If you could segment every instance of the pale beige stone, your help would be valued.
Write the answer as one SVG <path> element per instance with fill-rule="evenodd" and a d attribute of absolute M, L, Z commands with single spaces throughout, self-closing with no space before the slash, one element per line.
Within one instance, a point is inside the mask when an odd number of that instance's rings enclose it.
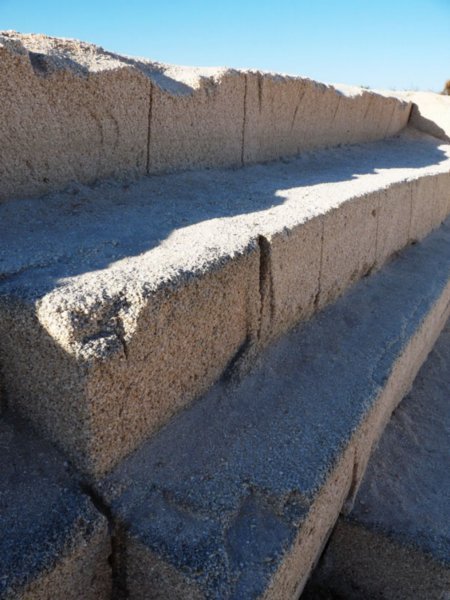
<path fill-rule="evenodd" d="M 100 474 L 108 470 L 190 401 L 208 388 L 222 373 L 235 355 L 255 342 L 258 325 L 259 265 L 259 249 L 255 249 L 178 285 L 167 285 L 149 294 L 137 289 L 108 299 L 82 298 L 79 291 L 49 294 L 41 303 L 38 313 L 17 301 L 2 305 L 5 338 L 1 355 L 6 374 L 5 383 L 14 402 L 14 408 L 33 420 L 36 426 L 70 455 L 75 464 L 84 472 Z"/>
<path fill-rule="evenodd" d="M 260 246 L 263 263 L 262 264 L 262 312 L 261 335 L 264 342 L 285 332 L 300 321 L 308 319 L 316 310 L 316 301 L 319 290 L 319 285 L 323 224 L 323 218 L 314 218 L 292 229 L 287 229 L 270 237 Z"/>
<path fill-rule="evenodd" d="M 380 200 L 379 193 L 375 192 L 347 202 L 340 207 L 330 211 L 324 218 L 323 242 L 320 277 L 318 305 L 322 307 L 336 299 L 350 285 L 365 275 L 369 273 L 375 263 L 378 214 Z"/>
<path fill-rule="evenodd" d="M 442 211 L 442 206 L 440 202 L 438 186 L 438 180 L 434 177 L 426 177 L 411 182 L 412 190 L 412 207 L 410 231 L 410 239 L 413 241 L 419 241 L 425 237 L 427 233 L 439 225 L 441 221 Z"/>
<path fill-rule="evenodd" d="M 349 505 L 364 473 L 368 457 L 390 415 L 408 389 L 450 314 L 450 293 L 447 226 L 420 247 L 412 248 L 397 262 L 328 311 L 266 352 L 257 368 L 237 386 L 220 385 L 163 431 L 160 438 L 149 441 L 97 486 L 117 522 L 126 522 L 121 553 L 125 570 L 128 563 L 136 577 L 130 582 L 143 598 L 146 590 L 157 589 L 161 596 L 178 596 L 183 585 L 187 596 L 209 598 L 220 582 L 225 599 L 250 590 L 253 597 L 279 600 L 298 597 L 329 536 L 343 506 Z M 206 552 L 211 552 L 211 570 L 202 571 L 196 567 Z M 185 553 L 181 552 L 179 540 L 172 535 L 175 530 L 182 531 Z M 364 307 L 364 318 L 351 315 L 353 306 Z M 192 429 L 204 432 L 197 445 L 190 436 Z M 308 458 L 323 456 L 312 472 Z M 317 393 L 314 382 L 323 374 Z M 412 330 L 406 331 L 403 322 L 407 320 Z M 429 270 L 436 263 L 436 274 Z M 423 302 L 422 313 L 416 306 Z"/>
<path fill-rule="evenodd" d="M 376 248 L 376 267 L 381 266 L 387 259 L 407 245 L 409 241 L 411 214 L 411 202 L 412 186 L 404 181 L 402 184 L 394 185 L 380 192 L 380 199 L 378 211 L 377 237 Z"/>
<path fill-rule="evenodd" d="M 125 586 L 130 598 L 134 600 L 145 600 L 169 598 L 176 600 L 199 600 L 203 597 L 200 589 L 182 576 L 179 571 L 148 551 L 144 545 L 136 539 L 128 536 L 123 541 L 126 548 L 125 571 Z"/>
<path fill-rule="evenodd" d="M 40 194 L 63 187 L 70 181 L 93 182 L 100 178 L 143 175 L 147 170 L 147 154 L 148 118 L 150 96 L 150 82 L 141 72 L 123 62 L 103 56 L 98 48 L 79 42 L 64 41 L 44 36 L 18 36 L 12 33 L 0 35 L 0 104 L 2 117 L 0 121 L 0 178 L 2 182 L 0 200 Z M 95 61 L 97 52 L 106 60 L 98 67 Z"/>
<path fill-rule="evenodd" d="M 360 146 L 325 151 L 289 161 L 231 171 L 201 171 L 146 178 L 124 187 L 120 182 L 84 187 L 40 199 L 2 204 L 0 327 L 2 382 L 9 407 L 27 417 L 52 440 L 61 445 L 80 469 L 92 473 L 104 473 L 226 372 L 243 373 L 265 344 L 311 315 L 408 243 L 412 185 L 417 185 L 418 206 L 429 198 L 446 198 L 446 146 L 438 147 L 433 140 L 415 141 L 403 137 L 366 148 Z M 449 208 L 444 200 L 430 203 L 425 213 L 440 216 L 421 225 L 425 235 Z M 380 151 L 385 151 L 393 168 L 376 172 Z M 399 167 L 404 151 L 419 165 L 415 171 Z M 433 183 L 430 188 L 416 183 L 428 178 Z"/>
<path fill-rule="evenodd" d="M 249 72 L 247 76 L 246 110 L 244 136 L 244 163 L 270 160 L 283 156 L 288 156 L 309 150 L 343 144 L 368 142 L 394 135 L 399 132 L 407 125 L 411 106 L 409 102 L 348 86 L 328 86 L 308 79 Z"/>
<path fill-rule="evenodd" d="M 180 72 L 176 71 L 172 76 L 177 78 L 178 88 L 166 90 L 155 83 L 152 89 L 151 116 L 149 138 L 149 173 L 186 169 L 225 166 L 240 166 L 242 161 L 242 132 L 244 115 L 245 75 L 235 71 L 216 72 L 212 75 L 206 71 L 194 72 L 195 78 L 191 83 L 188 78 L 191 72 L 186 69 Z M 171 71 L 166 71 L 168 77 Z M 187 80 L 190 84 L 183 83 Z"/>
<path fill-rule="evenodd" d="M 338 464 L 330 475 L 301 529 L 291 551 L 274 577 L 263 598 L 279 600 L 288 597 L 299 597 L 329 537 L 341 509 L 347 512 L 351 506 L 364 474 L 372 451 L 383 431 L 391 414 L 410 388 L 417 373 L 435 342 L 450 315 L 450 282 L 444 292 L 430 312 L 397 361 L 389 378 L 380 392 L 373 409 L 355 433 L 351 442 L 346 448 Z M 346 550 L 351 542 L 351 530 L 346 544 L 342 544 L 332 533 L 337 549 L 332 556 L 347 556 Z M 437 587 L 448 578 L 448 570 L 434 567 L 439 577 L 436 583 Z M 403 585 L 407 581 L 408 567 L 401 575 Z M 398 584 L 393 590 L 399 590 Z M 424 565 L 429 563 L 425 560 Z"/>
<path fill-rule="evenodd" d="M 315 591 L 321 587 L 327 589 L 331 588 L 336 594 L 342 594 L 349 600 L 365 600 L 376 596 L 388 600 L 446 600 L 445 592 L 450 589 L 450 576 L 449 569 L 411 547 L 406 552 L 404 547 L 383 535 L 365 529 L 357 525 L 346 522 L 340 519 L 335 528 L 323 563 L 318 574 L 314 575 L 306 599 L 315 599 Z"/>
<path fill-rule="evenodd" d="M 110 600 L 112 592 L 111 570 L 108 560 L 111 553 L 111 543 L 106 520 L 102 529 L 90 538 L 87 542 L 80 540 L 79 546 L 62 553 L 51 571 L 42 573 L 33 581 L 17 594 L 7 595 L 5 600 L 52 600 L 58 598 L 63 598 L 67 600 L 78 600 L 82 598 L 88 600 Z"/>
<path fill-rule="evenodd" d="M 411 102 L 413 104 L 410 123 L 419 130 L 446 141 L 450 141 L 450 97 L 443 95 L 430 92 L 398 92 L 394 94 L 401 99 Z"/>
<path fill-rule="evenodd" d="M 73 181 L 87 183 L 110 177 L 130 178 L 147 173 L 220 166 L 235 167 L 246 163 L 276 159 L 308 150 L 350 143 L 368 142 L 396 134 L 407 124 L 410 107 L 408 100 L 357 88 L 325 85 L 303 78 L 225 69 L 180 67 L 121 56 L 84 42 L 38 35 L 1 32 L 0 37 L 0 100 L 2 108 L 0 171 L 3 186 L 0 192 L 0 200 L 36 195 L 63 188 Z"/>

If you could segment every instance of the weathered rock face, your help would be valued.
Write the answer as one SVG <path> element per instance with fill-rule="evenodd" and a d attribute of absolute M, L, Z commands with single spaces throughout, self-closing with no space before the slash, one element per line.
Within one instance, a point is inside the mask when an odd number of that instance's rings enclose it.
<path fill-rule="evenodd" d="M 85 183 L 109 177 L 126 177 L 172 170 L 219 166 L 239 166 L 245 163 L 269 160 L 311 149 L 346 143 L 371 141 L 395 134 L 407 124 L 410 111 L 410 102 L 354 88 L 338 88 L 317 83 L 308 79 L 224 69 L 178 67 L 120 56 L 84 42 L 4 31 L 0 36 L 0 94 L 1 118 L 0 177 L 1 181 L 0 200 L 34 195 L 62 188 L 72 180 Z"/>
<path fill-rule="evenodd" d="M 450 146 L 442 106 L 417 99 L 411 120 L 411 97 L 315 83 L 309 79 L 223 69 L 183 68 L 124 57 L 78 41 L 0 32 L 0 553 L 0 599 L 88 598 L 114 598 L 297 598 L 342 507 L 351 505 L 377 438 L 446 321 L 450 308 Z M 35 438 L 34 428 L 48 440 Z"/>
<path fill-rule="evenodd" d="M 111 545 L 106 518 L 96 510 L 89 497 L 80 491 L 79 486 L 64 457 L 48 443 L 36 437 L 23 422 L 2 419 L 0 423 L 0 596 L 3 600 L 39 600 L 54 598 L 97 600 L 106 600 L 111 597 L 112 579 L 108 558 L 111 552 Z"/>
<path fill-rule="evenodd" d="M 237 385 L 217 384 L 195 405 L 183 412 L 96 486 L 123 536 L 118 546 L 123 580 L 131 599 L 148 599 L 150 589 L 156 598 L 255 599 L 296 599 L 347 497 L 350 501 L 357 490 L 371 451 L 395 407 L 409 388 L 418 369 L 450 314 L 450 229 L 446 226 L 422 243 L 411 247 L 381 272 L 358 283 L 348 295 L 276 343 L 262 355 L 260 364 Z M 379 597 L 368 593 L 361 598 Z"/>
<path fill-rule="evenodd" d="M 450 147 L 409 132 L 393 140 L 315 152 L 298 158 L 234 170 L 207 170 L 144 178 L 126 187 L 116 181 L 22 202 L 4 202 L 0 207 L 0 362 L 9 408 L 33 420 L 36 426 L 64 449 L 80 469 L 95 475 L 109 470 L 229 369 L 326 305 L 411 242 L 420 240 L 444 220 L 450 211 Z"/>
<path fill-rule="evenodd" d="M 2 117 L 0 121 L 0 178 L 2 182 L 1 199 L 38 194 L 63 186 L 73 180 L 91 182 L 99 178 L 128 174 L 132 175 L 145 173 L 147 160 L 147 138 L 150 83 L 138 70 L 90 45 L 39 36 L 23 36 L 3 33 L 0 37 L 0 102 Z"/>
<path fill-rule="evenodd" d="M 340 518 L 319 566 L 311 579 L 309 598 L 316 598 L 316 588 L 323 588 L 351 600 L 370 598 L 421 600 L 443 599 L 450 588 L 450 507 L 448 496 L 450 473 L 448 467 L 448 442 L 450 426 L 448 403 L 450 384 L 450 322 L 448 322 L 426 362 L 422 367 L 409 394 L 404 399 L 390 421 L 371 459 L 354 506 L 349 515 Z"/>

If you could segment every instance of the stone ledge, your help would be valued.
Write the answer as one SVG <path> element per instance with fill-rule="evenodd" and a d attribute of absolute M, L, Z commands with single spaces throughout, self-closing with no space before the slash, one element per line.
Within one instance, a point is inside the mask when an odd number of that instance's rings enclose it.
<path fill-rule="evenodd" d="M 233 171 L 208 171 L 144 178 L 130 187 L 114 182 L 91 188 L 82 187 L 35 201 L 8 202 L 1 205 L 0 267 L 0 355 L 5 393 L 11 409 L 30 419 L 49 437 L 60 445 L 84 472 L 102 474 L 221 376 L 225 370 L 241 372 L 266 344 L 338 297 L 355 281 L 377 268 L 407 244 L 421 238 L 440 224 L 450 210 L 448 147 L 411 134 L 398 139 L 313 153 L 287 161 Z"/>
<path fill-rule="evenodd" d="M 450 591 L 450 509 L 446 492 L 449 488 L 448 451 L 448 438 L 450 423 L 448 399 L 450 387 L 450 323 L 448 323 L 415 380 L 412 389 L 394 413 L 370 462 L 352 511 L 346 517 L 341 517 L 309 586 L 312 599 L 314 590 L 320 587 L 350 599 L 380 597 L 390 600 L 401 598 L 407 600 L 440 600 Z"/>
<path fill-rule="evenodd" d="M 122 582 L 134 599 L 146 598 L 150 589 L 156 596 L 176 598 L 291 598 L 300 592 L 344 504 L 357 490 L 368 457 L 391 413 L 405 393 L 447 319 L 450 311 L 450 230 L 448 225 L 404 253 L 374 276 L 358 283 L 346 296 L 266 350 L 258 366 L 238 384 L 220 383 L 127 459 L 96 488 L 110 510 L 122 541 L 120 558 Z"/>
<path fill-rule="evenodd" d="M 302 78 L 227 69 L 177 67 L 118 55 L 97 46 L 79 41 L 6 31 L 0 33 L 0 105 L 2 109 L 0 159 L 1 200 L 28 197 L 64 188 L 69 182 L 89 183 L 110 177 L 131 178 L 144 174 L 205 167 L 234 167 L 339 144 L 373 141 L 397 134 L 408 122 L 411 106 L 409 101 L 356 88 L 339 88 Z"/>

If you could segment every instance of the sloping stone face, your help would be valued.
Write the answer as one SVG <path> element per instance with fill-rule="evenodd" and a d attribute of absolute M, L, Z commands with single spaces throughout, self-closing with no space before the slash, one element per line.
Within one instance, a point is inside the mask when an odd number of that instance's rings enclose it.
<path fill-rule="evenodd" d="M 410 120 L 410 124 L 420 130 L 430 135 L 448 142 L 450 141 L 450 97 L 429 92 L 399 92 L 395 94 L 399 99 L 412 103 L 412 107 Z"/>

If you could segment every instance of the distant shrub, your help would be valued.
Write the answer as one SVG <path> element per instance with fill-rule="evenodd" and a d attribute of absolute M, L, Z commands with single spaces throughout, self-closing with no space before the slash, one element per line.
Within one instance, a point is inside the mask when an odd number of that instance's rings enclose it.
<path fill-rule="evenodd" d="M 450 80 L 447 80 L 446 85 L 445 83 L 444 90 L 443 89 L 442 94 L 450 96 Z"/>

